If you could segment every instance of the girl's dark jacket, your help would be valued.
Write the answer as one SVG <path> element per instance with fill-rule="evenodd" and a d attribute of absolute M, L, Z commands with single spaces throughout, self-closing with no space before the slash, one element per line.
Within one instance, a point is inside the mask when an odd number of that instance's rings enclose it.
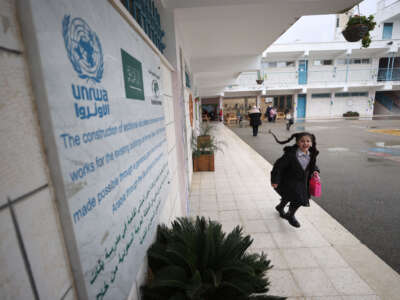
<path fill-rule="evenodd" d="M 284 155 L 276 161 L 271 172 L 271 184 L 278 184 L 276 190 L 281 196 L 284 199 L 295 204 L 305 206 L 309 206 L 309 200 L 310 196 L 309 189 L 309 181 L 314 171 L 320 171 L 316 164 L 316 156 L 318 155 L 318 151 L 313 155 L 313 151 L 310 147 L 310 161 L 306 169 L 304 171 L 296 156 L 297 145 L 284 147 Z"/>
<path fill-rule="evenodd" d="M 259 113 L 251 113 L 249 114 L 250 122 L 250 126 L 257 126 L 261 125 L 262 121 L 261 123 L 261 112 L 257 112 Z"/>

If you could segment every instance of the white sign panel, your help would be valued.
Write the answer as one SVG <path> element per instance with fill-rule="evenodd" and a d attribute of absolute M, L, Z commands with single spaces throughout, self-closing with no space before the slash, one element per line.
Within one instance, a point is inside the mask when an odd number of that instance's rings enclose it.
<path fill-rule="evenodd" d="M 30 57 L 31 61 L 40 59 L 41 64 L 33 72 L 42 75 L 45 99 L 38 99 L 41 119 L 48 118 L 53 128 L 43 128 L 50 155 L 50 164 L 53 178 L 57 178 L 55 187 L 61 210 L 61 215 L 66 236 L 73 238 L 67 242 L 80 299 L 126 299 L 148 248 L 153 239 L 160 212 L 168 193 L 169 176 L 164 113 L 162 104 L 160 58 L 151 50 L 107 1 L 73 0 L 57 1 L 31 0 L 33 23 L 40 57 Z M 43 111 L 48 112 L 49 116 L 43 116 Z"/>

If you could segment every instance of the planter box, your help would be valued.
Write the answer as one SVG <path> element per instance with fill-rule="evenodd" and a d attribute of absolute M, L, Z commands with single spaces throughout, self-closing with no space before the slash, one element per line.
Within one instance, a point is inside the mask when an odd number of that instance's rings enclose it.
<path fill-rule="evenodd" d="M 194 172 L 205 171 L 214 171 L 214 154 L 204 154 L 197 157 L 193 157 L 193 170 Z"/>
<path fill-rule="evenodd" d="M 201 148 L 201 145 L 209 144 L 210 143 L 210 139 L 211 139 L 210 135 L 207 135 L 203 136 L 198 136 L 197 139 L 197 147 L 200 148 Z"/>

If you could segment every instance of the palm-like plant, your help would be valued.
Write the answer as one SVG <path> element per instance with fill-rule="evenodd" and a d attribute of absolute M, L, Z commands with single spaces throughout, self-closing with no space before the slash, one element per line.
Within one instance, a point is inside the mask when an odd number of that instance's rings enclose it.
<path fill-rule="evenodd" d="M 198 217 L 194 220 L 187 218 L 179 218 L 172 223 L 172 228 L 162 225 L 158 226 L 156 241 L 148 250 L 149 265 L 154 278 L 141 289 L 144 300 L 161 300 L 165 299 L 176 300 L 207 300 L 222 299 L 227 300 L 286 299 L 284 298 L 265 295 L 268 291 L 269 281 L 265 276 L 267 271 L 272 268 L 264 253 L 258 254 L 250 254 L 245 252 L 253 242 L 250 236 L 243 236 L 242 229 L 238 226 L 230 233 L 226 235 L 222 230 L 221 224 L 210 220 L 206 221 L 204 217 Z"/>

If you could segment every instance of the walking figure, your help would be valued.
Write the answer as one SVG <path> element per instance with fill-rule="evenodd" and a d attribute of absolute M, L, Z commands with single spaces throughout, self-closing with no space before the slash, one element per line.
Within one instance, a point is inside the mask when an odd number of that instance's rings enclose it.
<path fill-rule="evenodd" d="M 282 197 L 280 202 L 275 208 L 278 212 L 281 218 L 288 220 L 289 224 L 295 227 L 300 227 L 300 224 L 295 217 L 296 212 L 300 206 L 310 206 L 309 200 L 310 196 L 309 187 L 309 182 L 312 176 L 320 172 L 315 162 L 319 152 L 316 147 L 316 139 L 313 133 L 303 132 L 293 134 L 290 138 L 285 141 L 279 141 L 272 131 L 269 131 L 274 137 L 277 143 L 282 144 L 286 144 L 295 138 L 296 142 L 294 145 L 284 147 L 284 154 L 275 163 L 271 172 L 271 185 L 279 194 Z M 289 203 L 288 213 L 284 211 L 285 207 Z"/>
<path fill-rule="evenodd" d="M 272 108 L 270 104 L 269 104 L 267 108 L 265 113 L 265 117 L 267 117 L 268 121 L 268 122 L 272 122 L 271 115 L 270 117 L 270 112 Z"/>
<path fill-rule="evenodd" d="M 286 109 L 285 112 L 286 128 L 289 132 L 291 126 L 292 126 L 294 122 L 294 118 L 291 115 L 289 109 Z"/>
<path fill-rule="evenodd" d="M 274 107 L 272 107 L 269 112 L 270 116 L 271 122 L 275 122 L 276 121 L 277 113 L 277 109 Z"/>
<path fill-rule="evenodd" d="M 248 113 L 250 121 L 250 126 L 254 127 L 253 128 L 253 136 L 257 136 L 258 132 L 258 128 L 261 124 L 261 113 L 259 109 L 255 106 L 252 107 L 252 108 Z"/>

